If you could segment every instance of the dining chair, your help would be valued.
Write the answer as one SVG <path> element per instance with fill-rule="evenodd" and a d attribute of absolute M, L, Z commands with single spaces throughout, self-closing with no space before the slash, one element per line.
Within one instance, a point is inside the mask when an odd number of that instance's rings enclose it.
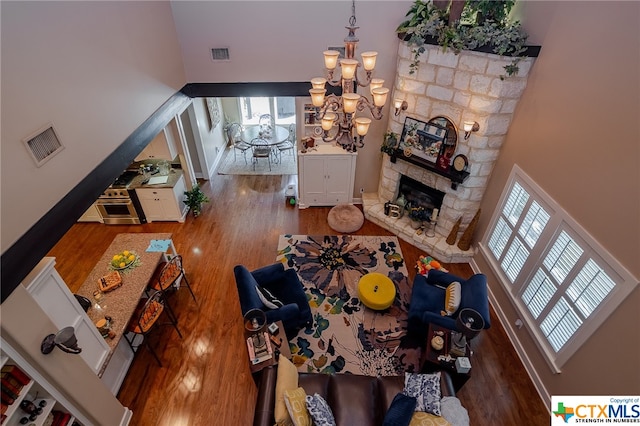
<path fill-rule="evenodd" d="M 234 162 L 237 161 L 236 151 L 240 151 L 243 155 L 246 165 L 247 163 L 246 152 L 252 147 L 241 139 L 240 135 L 242 131 L 242 125 L 238 123 L 233 123 L 229 125 L 227 132 L 227 137 L 229 145 L 233 146 L 234 154 Z"/>
<path fill-rule="evenodd" d="M 269 166 L 269 170 L 271 171 L 271 156 L 272 150 L 267 140 L 260 138 L 254 138 L 251 143 L 253 150 L 253 160 L 252 158 L 254 172 L 259 158 L 266 158 L 268 162 Z"/>
<path fill-rule="evenodd" d="M 282 153 L 289 150 L 293 157 L 295 163 L 295 157 L 294 153 L 295 147 L 295 124 L 289 124 L 288 133 L 287 139 L 282 142 L 276 145 L 276 148 L 278 152 L 278 156 L 280 163 L 282 160 Z"/>
<path fill-rule="evenodd" d="M 270 114 L 263 114 L 259 116 L 259 120 L 258 124 L 259 124 L 261 130 L 269 129 L 271 128 L 272 120 L 272 115 Z"/>
<path fill-rule="evenodd" d="M 150 282 L 149 281 L 148 289 L 161 292 L 167 297 L 169 293 L 177 291 L 181 287 L 186 287 L 189 291 L 194 301 L 198 302 L 186 276 L 181 255 L 175 255 L 167 262 L 163 262 L 158 265 Z M 177 317 L 173 309 L 167 301 L 167 309 L 170 315 L 177 321 Z"/>
<path fill-rule="evenodd" d="M 125 331 L 124 336 L 135 354 L 140 345 L 144 344 L 154 357 L 161 368 L 162 364 L 155 350 L 149 342 L 148 337 L 153 330 L 162 325 L 172 325 L 182 339 L 182 334 L 178 328 L 175 318 L 167 313 L 167 321 L 160 323 L 160 318 L 165 310 L 166 302 L 162 292 L 157 291 L 147 298 L 142 298 L 139 302 Z M 136 344 L 137 336 L 142 336 L 142 342 Z"/>

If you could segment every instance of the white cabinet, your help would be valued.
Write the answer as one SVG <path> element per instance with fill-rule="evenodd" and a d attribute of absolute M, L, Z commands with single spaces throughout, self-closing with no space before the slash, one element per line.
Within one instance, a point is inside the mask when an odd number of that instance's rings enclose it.
<path fill-rule="evenodd" d="M 173 142 L 173 138 L 167 134 L 169 130 L 165 128 L 151 141 L 135 159 L 135 161 L 143 161 L 147 159 L 160 159 L 173 160 L 177 154 L 177 150 Z"/>
<path fill-rule="evenodd" d="M 61 416 L 66 415 L 70 420 L 65 424 L 70 425 L 78 421 L 70 412 L 72 406 L 65 401 L 49 383 L 34 370 L 28 364 L 3 338 L 1 342 L 2 350 L 0 354 L 0 359 L 3 370 L 12 370 L 9 374 L 28 379 L 28 383 L 24 385 L 17 380 L 8 377 L 11 383 L 15 383 L 17 387 L 12 387 L 12 392 L 17 390 L 17 396 L 11 403 L 7 405 L 2 424 L 10 426 L 19 425 L 22 418 L 29 418 L 29 414 L 19 407 L 22 401 L 31 401 L 43 410 L 35 419 L 26 423 L 38 426 L 44 425 L 47 417 L 52 411 Z M 40 407 L 41 401 L 44 401 L 43 406 Z M 8 397 L 3 395 L 3 400 Z"/>
<path fill-rule="evenodd" d="M 354 182 L 357 153 L 348 152 L 341 148 L 330 144 L 320 143 L 316 148 L 305 153 L 299 152 L 299 182 L 300 186 L 298 208 L 305 208 L 311 206 L 325 206 L 352 203 L 353 197 Z"/>
<path fill-rule="evenodd" d="M 33 298 L 56 326 L 61 329 L 67 326 L 73 326 L 79 343 L 82 349 L 80 356 L 97 375 L 111 350 L 95 325 L 84 311 L 66 284 L 54 268 L 55 260 L 51 257 L 45 257 L 25 280 L 25 287 Z"/>
<path fill-rule="evenodd" d="M 148 222 L 159 221 L 176 221 L 183 222 L 187 212 L 187 207 L 184 203 L 184 193 L 186 190 L 184 175 L 181 175 L 174 186 L 171 188 L 140 188 L 136 189 L 139 200 Z"/>

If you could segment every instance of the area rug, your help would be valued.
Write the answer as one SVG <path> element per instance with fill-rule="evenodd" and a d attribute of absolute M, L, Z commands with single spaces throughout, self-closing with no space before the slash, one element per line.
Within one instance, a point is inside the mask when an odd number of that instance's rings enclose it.
<path fill-rule="evenodd" d="M 411 292 L 407 271 L 397 238 L 392 236 L 353 236 L 349 235 L 327 236 L 281 235 L 279 239 L 277 260 L 296 271 L 306 291 L 313 315 L 313 324 L 300 332 L 290 342 L 293 362 L 300 372 L 337 373 L 348 373 L 372 376 L 384 376 L 397 375 L 418 370 L 420 353 L 419 347 L 406 336 L 408 309 Z M 374 311 L 364 306 L 358 298 L 357 285 L 360 278 L 368 272 L 377 272 L 389 277 L 395 284 L 397 293 L 393 304 L 386 311 Z"/>
<path fill-rule="evenodd" d="M 236 151 L 234 161 L 234 153 L 232 148 L 228 148 L 225 153 L 218 168 L 218 174 L 223 175 L 284 175 L 297 174 L 297 164 L 295 160 L 295 152 L 287 151 L 282 153 L 282 161 L 278 163 L 271 162 L 271 170 L 269 170 L 269 164 L 265 158 L 260 158 L 254 167 L 252 163 L 252 155 L 251 150 L 246 151 L 247 160 L 246 165 L 243 155 L 240 151 Z"/>

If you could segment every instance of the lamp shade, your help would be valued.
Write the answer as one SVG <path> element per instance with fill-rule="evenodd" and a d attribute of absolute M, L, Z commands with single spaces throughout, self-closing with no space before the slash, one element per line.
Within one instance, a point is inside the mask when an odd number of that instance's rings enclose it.
<path fill-rule="evenodd" d="M 343 101 L 343 109 L 345 113 L 354 113 L 356 110 L 357 105 L 359 98 L 360 100 L 360 95 L 355 93 L 345 93 L 342 95 Z"/>
<path fill-rule="evenodd" d="M 358 61 L 354 59 L 341 59 L 340 63 L 342 71 L 342 78 L 349 80 L 353 79 L 355 75 L 358 64 Z"/>
<path fill-rule="evenodd" d="M 466 338 L 471 339 L 475 337 L 484 327 L 485 323 L 481 315 L 476 311 L 470 308 L 463 308 L 459 313 L 456 321 L 456 325 L 459 332 L 463 334 Z"/>
<path fill-rule="evenodd" d="M 250 333 L 257 333 L 263 330 L 266 325 L 267 321 L 266 314 L 260 309 L 255 308 L 246 312 L 243 317 L 244 321 L 245 330 Z"/>
<path fill-rule="evenodd" d="M 331 129 L 337 117 L 336 113 L 331 112 L 327 112 L 322 119 L 321 124 L 323 130 L 328 131 Z"/>
<path fill-rule="evenodd" d="M 326 89 L 316 89 L 314 88 L 309 90 L 310 96 L 311 94 L 312 104 L 316 107 L 322 107 L 324 103 L 324 99 L 326 91 Z"/>
<path fill-rule="evenodd" d="M 381 87 L 372 90 L 373 101 L 375 106 L 380 107 L 384 106 L 384 103 L 385 105 L 389 90 L 388 88 Z"/>
<path fill-rule="evenodd" d="M 464 131 L 467 132 L 471 132 L 474 126 L 475 122 L 473 121 L 464 121 L 463 126 Z"/>
<path fill-rule="evenodd" d="M 331 70 L 335 69 L 340 52 L 339 52 L 335 50 L 328 50 L 323 52 L 325 64 L 325 67 L 330 70 Z"/>
<path fill-rule="evenodd" d="M 326 80 L 325 78 L 321 77 L 311 78 L 312 89 L 323 89 L 325 88 Z"/>
<path fill-rule="evenodd" d="M 373 90 L 377 88 L 381 88 L 382 87 L 384 83 L 384 79 L 377 78 L 373 78 L 375 79 L 372 79 L 369 86 L 370 90 L 370 93 L 373 93 Z"/>
<path fill-rule="evenodd" d="M 366 117 L 359 117 L 355 119 L 356 131 L 358 135 L 363 136 L 368 132 L 369 126 L 372 120 Z"/>
<path fill-rule="evenodd" d="M 363 52 L 361 55 L 363 62 L 363 68 L 367 71 L 372 71 L 375 67 L 376 60 L 377 56 L 377 52 L 373 51 L 369 51 L 367 52 Z"/>

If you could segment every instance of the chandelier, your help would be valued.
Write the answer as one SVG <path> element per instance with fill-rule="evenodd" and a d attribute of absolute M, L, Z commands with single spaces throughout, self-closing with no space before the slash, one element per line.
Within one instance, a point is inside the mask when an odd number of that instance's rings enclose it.
<path fill-rule="evenodd" d="M 312 89 L 309 90 L 315 110 L 316 119 L 321 121 L 323 141 L 328 142 L 334 141 L 348 151 L 353 152 L 364 146 L 364 137 L 368 131 L 371 119 L 367 117 L 355 117 L 356 111 L 362 112 L 367 108 L 374 119 L 378 120 L 382 119 L 382 109 L 386 102 L 389 89 L 381 86 L 385 83 L 383 79 L 372 78 L 372 72 L 375 67 L 377 52 L 370 51 L 361 53 L 362 65 L 354 58 L 356 48 L 359 40 L 355 35 L 355 31 L 359 28 L 356 24 L 355 9 L 355 0 L 352 0 L 352 14 L 349 19 L 348 36 L 344 39 L 345 45 L 344 58 L 339 60 L 341 71 L 340 79 L 334 80 L 334 72 L 338 62 L 340 52 L 336 50 L 328 50 L 323 52 L 327 78 L 319 77 L 311 79 Z M 326 84 L 336 87 L 341 85 L 342 91 L 342 96 L 330 94 L 326 97 Z M 369 87 L 372 101 L 366 97 L 355 93 L 358 86 Z M 365 69 L 366 79 L 358 78 L 358 69 L 361 65 Z M 333 137 L 329 134 L 335 131 Z"/>

